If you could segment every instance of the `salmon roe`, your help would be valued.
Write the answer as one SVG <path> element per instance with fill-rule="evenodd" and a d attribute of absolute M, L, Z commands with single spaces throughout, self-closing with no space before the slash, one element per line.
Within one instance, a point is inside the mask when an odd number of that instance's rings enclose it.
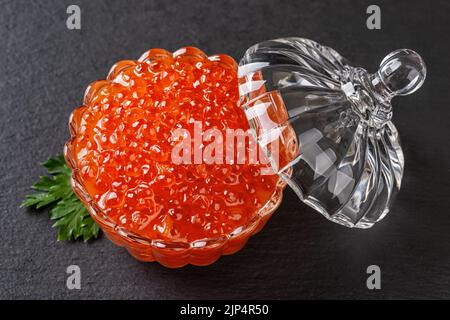
<path fill-rule="evenodd" d="M 194 137 L 194 122 L 201 122 L 203 131 L 213 128 L 218 129 L 225 137 L 227 129 L 249 129 L 244 113 L 238 105 L 239 98 L 236 63 L 231 57 L 224 55 L 207 56 L 197 48 L 187 47 L 172 53 L 159 49 L 151 49 L 137 61 L 121 61 L 112 68 L 107 80 L 94 82 L 87 90 L 83 106 L 74 111 L 72 118 L 72 155 L 79 180 L 92 202 L 117 225 L 145 238 L 179 241 L 192 241 L 225 235 L 244 227 L 273 196 L 279 178 L 275 175 L 263 175 L 260 170 L 266 165 L 249 163 L 247 156 L 243 164 L 184 164 L 175 164 L 171 157 L 173 148 L 179 143 L 172 135 L 174 129 L 185 129 Z"/>

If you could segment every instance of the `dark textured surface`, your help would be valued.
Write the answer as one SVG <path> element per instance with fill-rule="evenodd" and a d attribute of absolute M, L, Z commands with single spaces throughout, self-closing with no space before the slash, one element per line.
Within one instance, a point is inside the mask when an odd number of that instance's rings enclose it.
<path fill-rule="evenodd" d="M 450 223 L 449 102 L 448 15 L 450 7 L 447 1 L 408 1 L 376 2 L 382 7 L 382 31 L 369 31 L 365 26 L 367 1 L 145 1 L 15 1 L 0 1 L 0 255 L 0 298 L 144 298 L 153 299 L 188 298 L 450 298 Z M 428 66 L 428 78 L 422 89 L 412 96 L 396 99 L 394 120 L 402 137 L 406 166 L 402 189 L 392 210 L 385 220 L 368 231 L 352 230 L 332 224 L 298 201 L 292 190 L 286 190 L 283 204 L 262 232 L 253 238 L 242 251 L 203 268 L 190 266 L 176 270 L 167 269 L 155 263 L 140 263 L 104 238 L 91 243 L 57 243 L 55 232 L 44 212 L 39 214 L 19 208 L 19 203 L 39 175 L 45 173 L 38 163 L 61 151 L 68 134 L 67 121 L 71 110 L 80 104 L 86 86 L 94 80 L 104 77 L 115 61 L 137 57 L 149 48 L 158 47 L 174 50 L 184 45 L 198 46 L 210 54 L 224 52 L 238 59 L 250 45 L 263 40 L 283 36 L 300 36 L 310 38 L 335 48 L 354 63 L 374 71 L 383 57 L 392 50 L 403 47 L 414 49 L 422 55 Z M 82 12 L 82 31 L 71 31 L 65 27 L 66 7 L 73 3 L 80 5 Z M 82 269 L 82 290 L 70 291 L 65 287 L 66 266 L 77 263 Z M 366 288 L 366 267 L 372 264 L 380 265 L 382 272 L 382 289 L 375 292 Z"/>

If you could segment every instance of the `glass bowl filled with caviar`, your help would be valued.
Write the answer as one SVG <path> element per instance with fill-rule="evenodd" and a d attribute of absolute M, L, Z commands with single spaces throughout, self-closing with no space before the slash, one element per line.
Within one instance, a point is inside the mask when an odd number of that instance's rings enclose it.
<path fill-rule="evenodd" d="M 188 264 L 209 265 L 223 255 L 231 254 L 242 248 L 250 236 L 260 231 L 281 202 L 285 182 L 270 170 L 271 166 L 253 139 L 246 116 L 239 103 L 237 64 L 231 57 L 223 54 L 208 56 L 197 48 L 185 47 L 172 53 L 162 49 L 151 49 L 137 60 L 120 61 L 113 66 L 106 79 L 92 83 L 86 91 L 83 105 L 73 111 L 70 120 L 71 137 L 65 147 L 65 158 L 72 171 L 72 187 L 91 215 L 112 242 L 127 249 L 136 258 L 143 261 L 157 261 L 165 266 L 175 268 Z"/>

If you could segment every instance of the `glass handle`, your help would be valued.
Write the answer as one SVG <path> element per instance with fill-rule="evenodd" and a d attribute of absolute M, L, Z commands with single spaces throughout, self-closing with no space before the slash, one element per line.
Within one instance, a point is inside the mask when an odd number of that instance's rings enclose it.
<path fill-rule="evenodd" d="M 421 56 L 412 50 L 408 49 L 399 49 L 386 56 L 381 63 L 379 70 L 370 77 L 373 89 L 377 95 L 383 97 L 384 100 L 389 101 L 395 96 L 399 95 L 399 96 L 411 94 L 420 88 L 425 80 L 426 76 L 426 66 Z"/>

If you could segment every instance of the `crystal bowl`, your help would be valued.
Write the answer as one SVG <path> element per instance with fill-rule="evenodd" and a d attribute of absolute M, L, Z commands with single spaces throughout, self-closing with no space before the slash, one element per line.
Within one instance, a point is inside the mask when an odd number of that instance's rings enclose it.
<path fill-rule="evenodd" d="M 125 68 L 132 65 L 133 61 L 122 61 L 113 66 L 107 80 L 94 82 L 86 91 L 84 105 L 74 110 L 71 115 L 69 125 L 71 137 L 65 145 L 64 151 L 65 159 L 72 172 L 71 186 L 75 193 L 88 210 L 92 217 L 111 241 L 117 245 L 125 248 L 135 258 L 142 261 L 156 261 L 169 268 L 177 268 L 189 264 L 201 266 L 210 264 L 217 260 L 221 255 L 233 254 L 242 248 L 250 237 L 260 231 L 282 201 L 282 192 L 287 184 L 280 178 L 274 189 L 273 193 L 262 207 L 254 213 L 248 223 L 237 228 L 233 232 L 212 238 L 206 238 L 190 242 L 186 241 L 171 241 L 138 235 L 121 225 L 117 225 L 91 198 L 81 177 L 80 170 L 75 157 L 75 139 L 83 112 L 87 109 L 86 102 L 94 91 L 101 89 L 103 85 L 110 83 L 112 77 Z"/>

